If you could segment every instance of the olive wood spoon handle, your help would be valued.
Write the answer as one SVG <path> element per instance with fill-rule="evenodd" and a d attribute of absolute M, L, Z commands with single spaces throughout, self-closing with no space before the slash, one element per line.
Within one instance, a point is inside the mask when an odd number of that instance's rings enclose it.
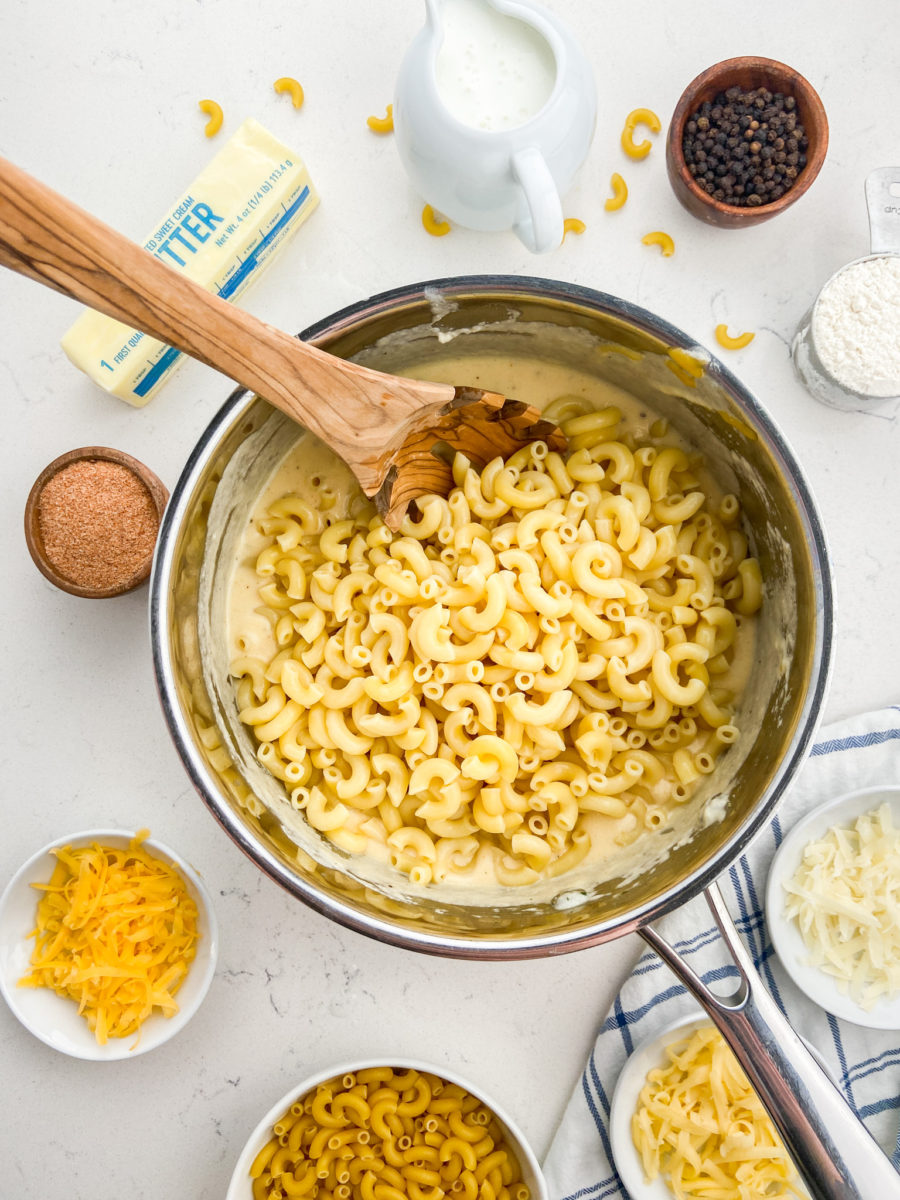
<path fill-rule="evenodd" d="M 189 354 L 260 395 L 317 435 L 350 465 L 367 494 L 374 494 L 383 481 L 385 449 L 411 416 L 427 406 L 452 404 L 458 390 L 451 386 L 394 377 L 339 359 L 272 327 L 211 294 L 140 247 L 4 159 L 0 158 L 0 263 Z"/>

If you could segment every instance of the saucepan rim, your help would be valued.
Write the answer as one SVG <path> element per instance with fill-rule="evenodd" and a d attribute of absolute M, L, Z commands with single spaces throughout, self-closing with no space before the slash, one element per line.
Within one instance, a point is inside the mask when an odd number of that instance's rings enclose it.
<path fill-rule="evenodd" d="M 751 840 L 771 819 L 784 792 L 810 748 L 827 689 L 832 653 L 834 613 L 830 564 L 823 528 L 810 488 L 791 448 L 758 399 L 712 354 L 706 372 L 749 413 L 779 464 L 785 486 L 791 490 L 809 538 L 816 612 L 810 683 L 791 739 L 766 793 L 761 794 L 733 834 L 704 862 L 657 895 L 626 914 L 578 927 L 513 935 L 438 933 L 415 921 L 405 925 L 380 912 L 362 910 L 320 889 L 289 869 L 259 841 L 220 797 L 212 776 L 197 749 L 178 701 L 170 637 L 170 579 L 178 537 L 197 482 L 224 432 L 256 397 L 241 387 L 233 391 L 198 440 L 173 491 L 161 525 L 150 585 L 150 634 L 156 682 L 167 726 L 191 781 L 210 811 L 236 844 L 264 873 L 313 909 L 344 926 L 394 946 L 447 957 L 494 959 L 522 959 L 570 952 L 624 935 L 652 922 L 699 894 L 744 851 Z M 434 279 L 386 291 L 346 307 L 304 329 L 299 338 L 325 344 L 363 319 L 371 320 L 401 306 L 439 296 L 446 301 L 474 296 L 570 303 L 628 323 L 676 348 L 695 349 L 696 341 L 665 320 L 628 301 L 580 285 L 533 277 L 498 275 L 475 275 Z"/>

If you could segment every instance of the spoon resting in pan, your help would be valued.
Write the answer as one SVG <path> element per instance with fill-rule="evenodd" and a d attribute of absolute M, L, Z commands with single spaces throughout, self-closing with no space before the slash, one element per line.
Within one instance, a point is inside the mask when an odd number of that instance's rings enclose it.
<path fill-rule="evenodd" d="M 0 263 L 185 352 L 255 392 L 315 434 L 346 462 L 391 529 L 398 529 L 410 500 L 430 492 L 446 493 L 453 484 L 449 463 L 432 451 L 441 443 L 482 465 L 498 455 L 508 455 L 529 442 L 541 439 L 557 450 L 566 444 L 561 431 L 531 406 L 481 389 L 409 380 L 347 362 L 272 327 L 211 294 L 9 162 L 0 157 Z"/>

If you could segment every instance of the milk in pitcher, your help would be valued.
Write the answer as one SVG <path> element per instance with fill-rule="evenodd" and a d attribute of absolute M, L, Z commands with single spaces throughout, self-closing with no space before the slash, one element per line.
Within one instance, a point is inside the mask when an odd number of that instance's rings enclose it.
<path fill-rule="evenodd" d="M 525 123 L 542 109 L 552 94 L 556 78 L 556 61 L 547 40 L 531 25 L 500 13 L 484 0 L 444 0 L 441 13 L 444 36 L 436 61 L 436 80 L 440 98 L 452 116 L 469 127 L 490 132 L 512 129 Z"/>

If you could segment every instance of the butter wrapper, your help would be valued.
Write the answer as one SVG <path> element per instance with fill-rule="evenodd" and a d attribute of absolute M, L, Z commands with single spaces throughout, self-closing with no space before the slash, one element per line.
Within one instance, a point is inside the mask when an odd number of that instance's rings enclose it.
<path fill-rule="evenodd" d="M 319 198 L 302 160 L 253 119 L 247 119 L 142 242 L 146 251 L 224 299 L 234 300 L 256 279 L 277 251 L 317 207 Z M 105 315 L 87 309 L 64 335 L 61 346 L 71 361 L 104 389 L 137 407 L 146 405 L 183 356 L 180 351 Z"/>

